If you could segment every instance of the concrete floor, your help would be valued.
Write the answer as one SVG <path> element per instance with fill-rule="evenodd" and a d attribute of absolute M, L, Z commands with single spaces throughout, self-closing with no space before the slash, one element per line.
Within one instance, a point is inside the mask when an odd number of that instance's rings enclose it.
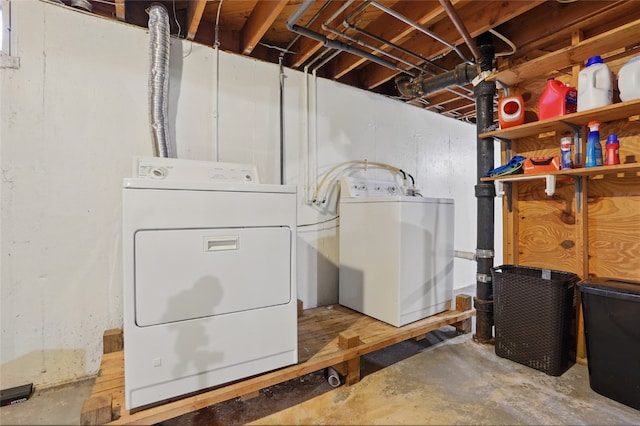
<path fill-rule="evenodd" d="M 450 326 L 429 334 L 423 341 L 406 341 L 363 357 L 361 382 L 352 387 L 331 388 L 320 371 L 262 390 L 258 397 L 245 401 L 237 399 L 163 422 L 164 426 L 235 424 L 505 424 L 623 425 L 640 424 L 640 412 L 593 392 L 589 387 L 587 367 L 576 364 L 560 377 L 554 377 L 496 356 L 492 346 L 478 345 L 471 340 L 471 335 L 457 335 Z M 72 385 L 36 392 L 29 401 L 0 409 L 0 424 L 32 425 L 37 424 L 78 424 L 81 405 L 88 395 L 92 382 L 88 380 Z"/>

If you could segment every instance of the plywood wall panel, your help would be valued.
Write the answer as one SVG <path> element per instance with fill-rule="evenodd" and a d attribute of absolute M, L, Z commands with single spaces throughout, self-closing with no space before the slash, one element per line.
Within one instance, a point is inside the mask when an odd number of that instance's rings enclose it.
<path fill-rule="evenodd" d="M 590 275 L 640 280 L 640 177 L 613 177 L 605 179 L 595 179 L 590 182 L 588 204 L 589 267 Z"/>
<path fill-rule="evenodd" d="M 559 183 L 553 196 L 549 197 L 544 192 L 544 180 L 519 183 L 518 193 L 519 200 L 518 205 L 519 209 L 518 226 L 519 231 L 518 240 L 518 253 L 519 263 L 523 265 L 560 270 L 570 272 L 578 273 L 577 232 L 576 217 L 574 203 L 575 192 L 572 182 Z"/>

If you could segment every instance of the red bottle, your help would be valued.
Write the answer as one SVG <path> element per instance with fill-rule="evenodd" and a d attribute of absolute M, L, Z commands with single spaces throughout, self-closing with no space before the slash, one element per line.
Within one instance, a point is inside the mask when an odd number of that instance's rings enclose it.
<path fill-rule="evenodd" d="M 619 142 L 616 134 L 609 134 L 606 145 L 605 161 L 605 165 L 613 165 L 620 164 L 619 153 Z"/>
<path fill-rule="evenodd" d="M 567 86 L 560 81 L 551 78 L 547 80 L 546 87 L 539 100 L 539 119 L 542 120 L 576 112 L 577 108 L 577 89 Z"/>

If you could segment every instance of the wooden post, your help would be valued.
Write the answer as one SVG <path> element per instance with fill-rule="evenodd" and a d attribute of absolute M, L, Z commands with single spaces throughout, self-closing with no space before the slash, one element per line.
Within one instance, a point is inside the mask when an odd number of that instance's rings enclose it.
<path fill-rule="evenodd" d="M 122 329 L 117 328 L 111 329 L 105 331 L 103 335 L 103 352 L 104 354 L 121 351 L 123 350 L 123 336 Z"/>
<path fill-rule="evenodd" d="M 108 394 L 107 396 L 98 396 L 89 398 L 83 403 L 81 411 L 80 422 L 81 425 L 102 425 L 111 422 L 112 418 L 112 395 Z"/>
<path fill-rule="evenodd" d="M 456 296 L 456 311 L 463 312 L 468 311 L 472 309 L 472 296 L 464 294 L 460 294 Z M 452 324 L 459 332 L 467 334 L 471 332 L 472 324 L 472 320 L 473 319 L 469 318 L 453 324 Z"/>
<path fill-rule="evenodd" d="M 345 379 L 345 384 L 348 386 L 352 385 L 360 381 L 360 355 L 346 361 L 347 365 L 347 373 Z M 359 346 L 361 342 L 358 334 L 350 330 L 346 330 L 338 335 L 339 345 L 340 349 L 350 349 Z"/>

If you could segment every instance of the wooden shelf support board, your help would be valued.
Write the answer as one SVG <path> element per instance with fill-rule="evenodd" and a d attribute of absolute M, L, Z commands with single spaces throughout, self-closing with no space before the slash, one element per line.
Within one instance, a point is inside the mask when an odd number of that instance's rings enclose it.
<path fill-rule="evenodd" d="M 180 399 L 131 413 L 124 408 L 124 351 L 115 352 L 103 355 L 100 372 L 89 399 L 104 396 L 112 398 L 112 420 L 107 424 L 154 424 L 228 400 L 245 395 L 250 395 L 261 389 L 271 386 L 329 367 L 358 359 L 358 365 L 348 369 L 346 376 L 354 379 L 360 375 L 359 362 L 360 356 L 424 334 L 448 325 L 460 324 L 469 319 L 476 313 L 473 309 L 447 311 L 398 328 L 338 305 L 305 310 L 298 320 L 298 341 L 299 363 Z M 465 295 L 458 295 L 455 303 L 457 307 L 467 305 L 456 301 Z"/>

